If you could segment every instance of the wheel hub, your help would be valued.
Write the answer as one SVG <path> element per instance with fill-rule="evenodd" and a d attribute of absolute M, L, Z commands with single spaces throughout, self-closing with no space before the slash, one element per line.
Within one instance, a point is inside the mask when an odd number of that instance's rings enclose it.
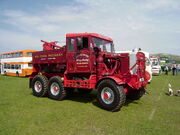
<path fill-rule="evenodd" d="M 42 85 L 40 81 L 36 81 L 34 85 L 34 88 L 36 92 L 40 92 L 42 89 Z"/>
<path fill-rule="evenodd" d="M 114 100 L 114 93 L 112 89 L 108 87 L 106 87 L 102 89 L 101 96 L 102 101 L 107 104 L 111 104 Z"/>
<path fill-rule="evenodd" d="M 112 95 L 108 92 L 105 92 L 104 95 L 104 99 L 106 99 L 106 100 L 110 98 L 111 96 Z"/>
<path fill-rule="evenodd" d="M 56 92 L 57 91 L 57 87 L 55 87 L 52 89 Z"/>
<path fill-rule="evenodd" d="M 41 85 L 37 84 L 36 86 L 39 90 L 41 87 Z"/>
<path fill-rule="evenodd" d="M 53 82 L 50 87 L 50 92 L 51 90 L 52 95 L 57 96 L 59 94 L 60 90 L 60 88 L 57 82 Z"/>

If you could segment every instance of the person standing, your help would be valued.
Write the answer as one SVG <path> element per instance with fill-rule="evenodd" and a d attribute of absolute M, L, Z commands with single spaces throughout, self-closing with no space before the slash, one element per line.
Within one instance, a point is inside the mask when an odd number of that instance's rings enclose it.
<path fill-rule="evenodd" d="M 173 77 L 175 75 L 176 67 L 177 66 L 173 65 L 172 70 Z"/>
<path fill-rule="evenodd" d="M 179 66 L 180 65 L 176 64 L 176 71 L 175 72 L 177 76 L 179 71 Z"/>
<path fill-rule="evenodd" d="M 165 74 L 168 75 L 168 71 L 169 69 L 167 65 L 165 67 Z"/>

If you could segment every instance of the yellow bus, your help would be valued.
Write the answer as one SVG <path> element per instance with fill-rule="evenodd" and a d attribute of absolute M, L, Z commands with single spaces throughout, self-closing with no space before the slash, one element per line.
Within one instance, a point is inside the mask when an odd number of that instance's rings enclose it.
<path fill-rule="evenodd" d="M 21 51 L 17 51 L 2 53 L 0 55 L 0 70 L 1 74 L 12 76 L 19 76 L 23 77 L 31 75 L 32 71 L 32 52 L 34 52 L 37 50 L 19 50 Z"/>

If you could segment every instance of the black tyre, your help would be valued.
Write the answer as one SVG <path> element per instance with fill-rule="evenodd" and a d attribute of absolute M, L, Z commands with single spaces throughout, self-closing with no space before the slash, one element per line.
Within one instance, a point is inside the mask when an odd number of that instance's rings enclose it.
<path fill-rule="evenodd" d="M 120 109 L 124 104 L 126 99 L 126 95 L 125 95 L 123 86 L 118 86 L 114 81 L 107 79 L 105 80 L 103 80 L 98 86 L 98 93 L 97 98 L 99 103 L 101 107 L 107 110 L 112 111 L 116 111 L 120 110 Z"/>
<path fill-rule="evenodd" d="M 41 97 L 46 96 L 48 87 L 47 88 L 48 84 L 48 80 L 46 76 L 41 75 L 37 75 L 33 78 L 32 83 L 32 87 L 33 95 L 38 96 L 36 97 Z"/>
<path fill-rule="evenodd" d="M 79 93 L 84 94 L 88 94 L 93 90 L 91 89 L 84 89 L 81 88 L 77 89 Z"/>
<path fill-rule="evenodd" d="M 53 99 L 58 100 L 63 100 L 66 96 L 67 95 L 66 90 L 64 87 L 60 77 L 59 76 L 55 76 L 53 77 L 49 80 L 48 89 L 48 96 Z"/>
<path fill-rule="evenodd" d="M 136 100 L 140 99 L 143 95 L 144 95 L 145 91 L 144 89 L 141 89 L 137 90 L 131 90 L 133 91 L 129 92 L 128 97 L 129 99 Z"/>

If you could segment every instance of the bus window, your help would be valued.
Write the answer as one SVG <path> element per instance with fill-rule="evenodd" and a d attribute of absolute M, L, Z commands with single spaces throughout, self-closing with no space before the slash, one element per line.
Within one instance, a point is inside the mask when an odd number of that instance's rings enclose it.
<path fill-rule="evenodd" d="M 10 69 L 10 64 L 7 64 L 7 69 Z"/>
<path fill-rule="evenodd" d="M 4 64 L 4 69 L 7 69 L 7 64 Z"/>
<path fill-rule="evenodd" d="M 19 54 L 19 57 L 22 57 L 23 55 L 21 51 Z"/>
<path fill-rule="evenodd" d="M 18 69 L 18 65 L 15 65 L 15 69 Z"/>
<path fill-rule="evenodd" d="M 21 65 L 18 65 L 18 69 L 21 69 Z"/>
<path fill-rule="evenodd" d="M 32 67 L 32 63 L 28 63 L 28 67 Z"/>
<path fill-rule="evenodd" d="M 12 58 L 12 54 L 9 54 L 9 58 Z"/>
<path fill-rule="evenodd" d="M 15 53 L 15 57 L 18 57 L 18 53 Z"/>
<path fill-rule="evenodd" d="M 11 68 L 12 69 L 14 69 L 14 65 L 12 63 Z"/>
<path fill-rule="evenodd" d="M 26 55 L 28 56 L 32 56 L 32 52 L 27 52 Z"/>
<path fill-rule="evenodd" d="M 13 58 L 17 56 L 16 55 L 14 52 L 12 55 Z"/>

